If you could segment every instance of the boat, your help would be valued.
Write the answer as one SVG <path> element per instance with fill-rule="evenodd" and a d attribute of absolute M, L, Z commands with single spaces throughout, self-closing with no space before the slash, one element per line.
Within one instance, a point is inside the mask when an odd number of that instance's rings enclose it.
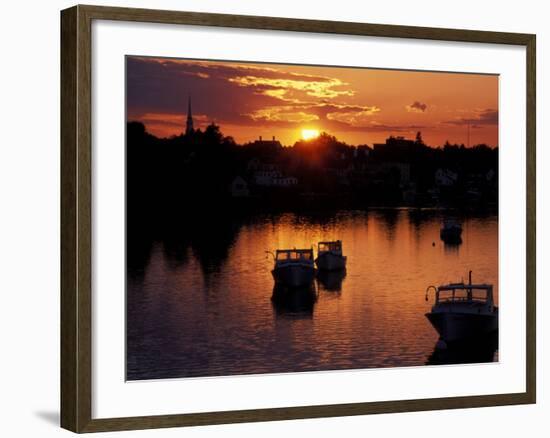
<path fill-rule="evenodd" d="M 445 220 L 440 230 L 440 239 L 446 243 L 461 243 L 462 228 L 460 224 L 453 220 Z"/>
<path fill-rule="evenodd" d="M 342 252 L 342 242 L 339 240 L 335 241 L 318 242 L 318 255 L 315 262 L 319 270 L 323 270 L 332 271 L 345 269 L 347 259 Z"/>
<path fill-rule="evenodd" d="M 437 287 L 429 286 L 426 291 L 426 300 L 428 300 L 428 295 L 431 289 L 435 292 L 435 302 L 430 312 L 425 315 L 439 335 L 441 340 L 446 343 L 454 342 L 471 339 L 478 339 L 498 331 L 498 307 L 494 305 L 493 284 L 472 284 L 472 271 L 469 271 L 469 284 L 462 282 L 443 285 Z"/>
<path fill-rule="evenodd" d="M 277 249 L 275 254 L 271 253 L 274 256 L 275 268 L 271 271 L 276 284 L 294 288 L 310 285 L 313 281 L 315 277 L 315 269 L 313 257 L 313 249 Z"/>

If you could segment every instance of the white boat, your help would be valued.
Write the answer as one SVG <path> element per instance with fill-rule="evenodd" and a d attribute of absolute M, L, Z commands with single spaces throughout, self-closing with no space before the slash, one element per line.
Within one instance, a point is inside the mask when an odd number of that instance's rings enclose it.
<path fill-rule="evenodd" d="M 460 243 L 461 241 L 462 229 L 461 225 L 457 222 L 453 220 L 445 220 L 440 230 L 440 237 L 444 242 L 449 243 Z"/>
<path fill-rule="evenodd" d="M 335 241 L 318 242 L 318 255 L 315 263 L 320 270 L 325 270 L 332 271 L 345 269 L 347 257 L 343 256 L 342 247 L 342 242 L 339 240 Z"/>
<path fill-rule="evenodd" d="M 275 252 L 274 257 L 275 265 L 272 273 L 275 283 L 289 287 L 300 287 L 310 285 L 313 281 L 315 277 L 315 270 L 313 256 L 313 249 L 282 249 Z"/>
<path fill-rule="evenodd" d="M 440 336 L 440 339 L 446 342 L 452 342 L 483 337 L 498 330 L 498 307 L 494 305 L 493 284 L 472 284 L 470 270 L 469 277 L 469 283 L 453 283 L 436 287 L 430 285 L 426 291 L 426 300 L 428 300 L 428 294 L 431 289 L 435 292 L 435 302 L 430 312 L 425 315 Z"/>

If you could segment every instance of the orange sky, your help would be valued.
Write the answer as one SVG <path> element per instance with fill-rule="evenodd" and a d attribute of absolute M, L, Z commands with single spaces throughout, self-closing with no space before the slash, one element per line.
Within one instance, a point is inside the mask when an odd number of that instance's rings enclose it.
<path fill-rule="evenodd" d="M 301 129 L 315 129 L 325 131 L 350 144 L 369 144 L 382 142 L 390 135 L 414 138 L 417 131 L 421 131 L 424 141 L 431 146 L 440 146 L 446 141 L 468 144 L 468 125 L 471 145 L 485 143 L 491 146 L 498 146 L 498 76 L 486 75 L 330 67 L 320 67 L 236 62 L 200 61 L 159 58 L 127 57 L 127 119 L 143 121 L 148 131 L 161 137 L 181 134 L 184 129 L 187 110 L 187 98 L 191 97 L 195 127 L 203 127 L 212 122 L 219 124 L 224 135 L 232 135 L 239 144 L 261 137 L 268 138 L 275 136 L 285 145 L 290 145 L 301 138 Z"/>

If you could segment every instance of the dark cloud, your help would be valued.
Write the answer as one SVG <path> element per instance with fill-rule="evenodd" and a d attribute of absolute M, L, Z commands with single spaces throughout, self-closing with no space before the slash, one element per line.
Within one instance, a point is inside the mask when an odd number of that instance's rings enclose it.
<path fill-rule="evenodd" d="M 127 96 L 128 118 L 168 126 L 179 126 L 180 118 L 172 117 L 162 120 L 161 115 L 184 115 L 187 110 L 187 99 L 191 95 L 194 114 L 218 123 L 247 126 L 262 125 L 289 127 L 321 120 L 326 128 L 357 127 L 358 122 L 380 111 L 378 107 L 346 104 L 341 99 L 354 94 L 349 86 L 337 78 L 286 71 L 284 66 L 274 68 L 269 66 L 135 57 L 127 57 Z"/>
<path fill-rule="evenodd" d="M 427 104 L 419 102 L 420 101 L 416 101 L 411 104 L 406 106 L 407 111 L 412 112 L 419 112 L 424 113 L 427 109 L 428 108 Z"/>
<path fill-rule="evenodd" d="M 455 125 L 471 125 L 471 127 L 478 128 L 484 125 L 498 125 L 499 118 L 498 114 L 498 110 L 492 109 L 482 109 L 484 110 L 479 110 L 471 117 L 461 117 L 451 120 L 445 121 L 444 123 Z"/>
<path fill-rule="evenodd" d="M 280 101 L 273 97 L 261 94 L 255 95 L 253 101 L 249 98 L 250 91 L 246 91 L 237 85 L 228 82 L 226 74 L 217 74 L 213 71 L 196 65 L 178 65 L 172 62 L 166 63 L 161 63 L 155 60 L 129 57 L 127 61 L 127 98 L 128 118 L 136 118 L 141 119 L 144 114 L 186 114 L 188 97 L 192 97 L 192 102 L 194 115 L 205 115 L 213 121 L 222 121 L 234 124 L 244 124 L 251 120 L 247 117 L 240 114 L 244 112 L 251 111 L 258 106 L 277 105 Z"/>
<path fill-rule="evenodd" d="M 364 132 L 395 132 L 399 133 L 404 132 L 417 132 L 417 131 L 429 128 L 428 126 L 424 125 L 411 124 L 409 125 L 394 125 L 372 122 L 371 124 L 364 126 L 357 127 L 353 130 Z"/>
<path fill-rule="evenodd" d="M 383 110 L 374 105 L 348 104 L 344 99 L 354 93 L 341 80 L 327 76 L 311 75 L 286 71 L 284 65 L 277 69 L 268 66 L 147 58 L 127 57 L 127 86 L 128 118 L 142 120 L 147 126 L 176 131 L 184 126 L 188 96 L 192 97 L 193 111 L 196 124 L 201 126 L 212 121 L 222 124 L 279 128 L 290 128 L 307 125 L 316 126 L 329 132 L 412 132 L 426 128 L 419 125 L 390 125 L 377 122 L 374 117 Z M 428 105 L 415 101 L 411 106 L 416 111 L 425 111 Z"/>
<path fill-rule="evenodd" d="M 304 74 L 286 71 L 281 68 L 275 68 L 267 66 L 256 65 L 250 65 L 242 63 L 236 63 L 194 60 L 183 60 L 160 58 L 151 58 L 133 57 L 132 59 L 148 63 L 151 65 L 155 64 L 160 65 L 167 71 L 173 71 L 179 74 L 212 75 L 225 78 L 231 78 L 239 76 L 252 76 L 270 79 L 280 79 L 295 80 L 311 82 L 332 82 L 332 78 L 324 76 Z"/>

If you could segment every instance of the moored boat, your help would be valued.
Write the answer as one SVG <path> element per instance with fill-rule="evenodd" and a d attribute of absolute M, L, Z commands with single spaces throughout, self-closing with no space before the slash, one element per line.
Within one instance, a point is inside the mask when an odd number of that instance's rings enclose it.
<path fill-rule="evenodd" d="M 472 284 L 470 271 L 468 285 L 463 282 L 437 286 L 429 286 L 426 292 L 426 301 L 430 290 L 435 291 L 435 302 L 430 312 L 425 315 L 440 336 L 440 339 L 446 342 L 453 342 L 468 339 L 474 339 L 485 336 L 498 330 L 498 307 L 494 305 L 493 284 Z"/>
<path fill-rule="evenodd" d="M 332 271 L 345 269 L 347 258 L 343 254 L 341 240 L 335 241 L 318 242 L 318 255 L 315 263 L 320 270 Z"/>
<path fill-rule="evenodd" d="M 315 270 L 313 256 L 313 249 L 282 249 L 276 251 L 274 255 L 275 263 L 272 273 L 274 279 L 276 283 L 290 287 L 300 287 L 310 285 L 313 281 L 315 277 Z"/>

